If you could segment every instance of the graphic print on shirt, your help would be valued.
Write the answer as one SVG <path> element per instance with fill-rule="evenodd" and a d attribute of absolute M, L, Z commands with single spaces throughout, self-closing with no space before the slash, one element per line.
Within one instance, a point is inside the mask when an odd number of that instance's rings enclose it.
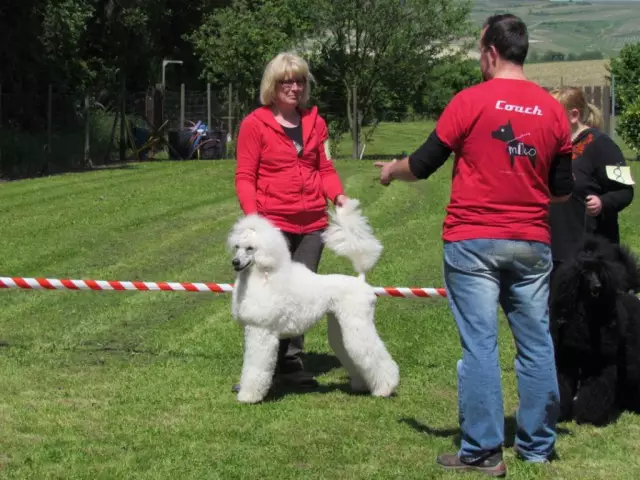
<path fill-rule="evenodd" d="M 576 143 L 573 148 L 572 153 L 572 160 L 576 160 L 578 157 L 582 156 L 586 147 L 594 141 L 594 136 L 591 132 L 588 135 Z"/>
<path fill-rule="evenodd" d="M 506 125 L 499 126 L 496 130 L 491 132 L 492 138 L 502 141 L 506 144 L 506 151 L 509 156 L 511 168 L 513 169 L 515 159 L 519 157 L 523 157 L 528 159 L 533 167 L 535 168 L 537 153 L 535 146 L 526 144 L 519 139 L 530 134 L 529 133 L 516 137 L 514 132 L 510 120 L 509 120 Z"/>

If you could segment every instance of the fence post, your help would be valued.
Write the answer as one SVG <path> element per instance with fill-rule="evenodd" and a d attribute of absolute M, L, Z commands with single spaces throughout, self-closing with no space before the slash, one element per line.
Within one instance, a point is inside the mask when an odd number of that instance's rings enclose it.
<path fill-rule="evenodd" d="M 610 88 L 608 85 L 604 85 L 602 89 L 602 110 L 604 122 L 604 131 L 611 136 L 611 102 L 610 104 L 611 96 Z"/>
<path fill-rule="evenodd" d="M 207 82 L 207 125 L 209 129 L 210 132 L 211 130 L 211 84 Z"/>
<path fill-rule="evenodd" d="M 353 128 L 353 139 L 354 143 L 353 148 L 353 158 L 358 159 L 360 151 L 360 145 L 359 124 L 358 113 L 357 90 L 357 86 L 354 81 L 353 90 Z"/>
<path fill-rule="evenodd" d="M 47 149 L 49 156 L 52 152 L 52 113 L 53 108 L 52 103 L 52 98 L 53 94 L 52 89 L 52 84 L 48 84 L 48 104 L 47 127 L 47 134 L 48 138 Z"/>
<path fill-rule="evenodd" d="M 181 84 L 180 105 L 180 130 L 184 130 L 185 120 L 185 84 L 183 83 Z"/>
<path fill-rule="evenodd" d="M 613 73 L 611 75 L 611 110 L 610 125 L 611 137 L 615 142 L 616 132 L 616 108 L 615 85 L 615 77 Z"/>
<path fill-rule="evenodd" d="M 85 112 L 85 132 L 84 155 L 84 162 L 85 166 L 92 166 L 90 151 L 90 100 L 88 92 L 85 96 L 84 108 Z"/>
<path fill-rule="evenodd" d="M 228 135 L 232 137 L 232 116 L 233 110 L 232 83 L 230 82 L 228 86 Z"/>
<path fill-rule="evenodd" d="M 119 153 L 120 161 L 122 164 L 125 160 L 126 150 L 125 138 L 126 138 L 125 128 L 126 118 L 125 108 L 126 110 L 126 79 L 123 74 L 121 85 L 120 112 L 120 132 Z"/>

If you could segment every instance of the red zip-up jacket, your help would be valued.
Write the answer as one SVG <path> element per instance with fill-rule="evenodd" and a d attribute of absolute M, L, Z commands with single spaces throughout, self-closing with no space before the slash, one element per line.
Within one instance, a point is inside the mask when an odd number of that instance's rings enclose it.
<path fill-rule="evenodd" d="M 325 120 L 318 114 L 317 107 L 301 110 L 303 149 L 299 156 L 292 141 L 275 118 L 270 108 L 263 105 L 246 116 L 240 126 L 237 143 L 235 183 L 238 200 L 245 215 L 257 213 L 269 219 L 277 228 L 290 233 L 305 234 L 324 228 L 328 225 L 327 198 L 334 203 L 337 196 L 343 194 L 343 187 L 332 162 L 327 156 L 324 145 L 328 138 L 328 131 Z"/>

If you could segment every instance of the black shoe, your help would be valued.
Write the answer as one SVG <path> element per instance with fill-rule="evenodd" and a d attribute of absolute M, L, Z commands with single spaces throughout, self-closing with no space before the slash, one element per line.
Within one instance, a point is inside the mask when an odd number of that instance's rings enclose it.
<path fill-rule="evenodd" d="M 503 455 L 501 451 L 493 453 L 474 461 L 466 460 L 460 457 L 456 454 L 443 454 L 437 457 L 437 463 L 445 469 L 453 471 L 468 472 L 473 471 L 495 477 L 501 477 L 506 476 L 507 471 L 506 466 L 503 460 Z"/>
<path fill-rule="evenodd" d="M 316 388 L 318 385 L 318 383 L 311 373 L 301 370 L 288 373 L 278 373 L 275 378 L 276 381 L 283 384 L 288 385 L 307 388 Z"/>

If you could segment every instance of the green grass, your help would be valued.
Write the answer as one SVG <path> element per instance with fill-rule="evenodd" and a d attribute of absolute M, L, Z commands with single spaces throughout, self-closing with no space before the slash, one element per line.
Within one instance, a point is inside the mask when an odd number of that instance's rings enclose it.
<path fill-rule="evenodd" d="M 307 335 L 308 366 L 319 374 L 320 390 L 298 393 L 275 389 L 269 402 L 254 406 L 239 406 L 229 388 L 239 377 L 242 355 L 242 334 L 230 315 L 229 296 L 188 293 L 34 291 L 0 290 L 0 478 L 137 478 L 228 479 L 279 478 L 320 479 L 459 478 L 440 471 L 434 463 L 437 453 L 456 450 L 457 410 L 455 363 L 461 353 L 453 320 L 444 301 L 380 298 L 377 311 L 378 330 L 401 367 L 401 385 L 396 398 L 388 400 L 349 395 L 344 372 L 328 349 L 324 322 Z M 226 161 L 143 163 L 126 168 L 0 184 L 0 275 L 163 281 L 234 281 L 224 244 L 227 232 L 240 213 L 233 192 L 233 163 Z M 441 286 L 441 224 L 449 191 L 451 162 L 427 182 L 380 187 L 372 162 L 337 161 L 337 167 L 349 194 L 360 199 L 385 249 L 379 264 L 368 278 L 373 285 Z M 526 465 L 506 453 L 511 478 L 607 478 L 633 479 L 640 468 L 640 417 L 625 413 L 615 425 L 602 429 L 564 424 L 558 445 L 560 460 L 545 468 Z M 414 148 L 427 136 L 426 125 L 381 126 L 375 152 L 383 156 Z M 513 366 L 514 348 L 506 322 L 501 318 L 501 347 L 506 415 L 512 418 L 518 403 Z M 636 250 L 640 250 L 637 226 L 640 222 L 638 202 L 622 213 L 622 235 Z M 325 251 L 320 271 L 352 274 L 347 261 Z M 634 164 L 635 177 L 640 179 L 640 169 Z"/>

